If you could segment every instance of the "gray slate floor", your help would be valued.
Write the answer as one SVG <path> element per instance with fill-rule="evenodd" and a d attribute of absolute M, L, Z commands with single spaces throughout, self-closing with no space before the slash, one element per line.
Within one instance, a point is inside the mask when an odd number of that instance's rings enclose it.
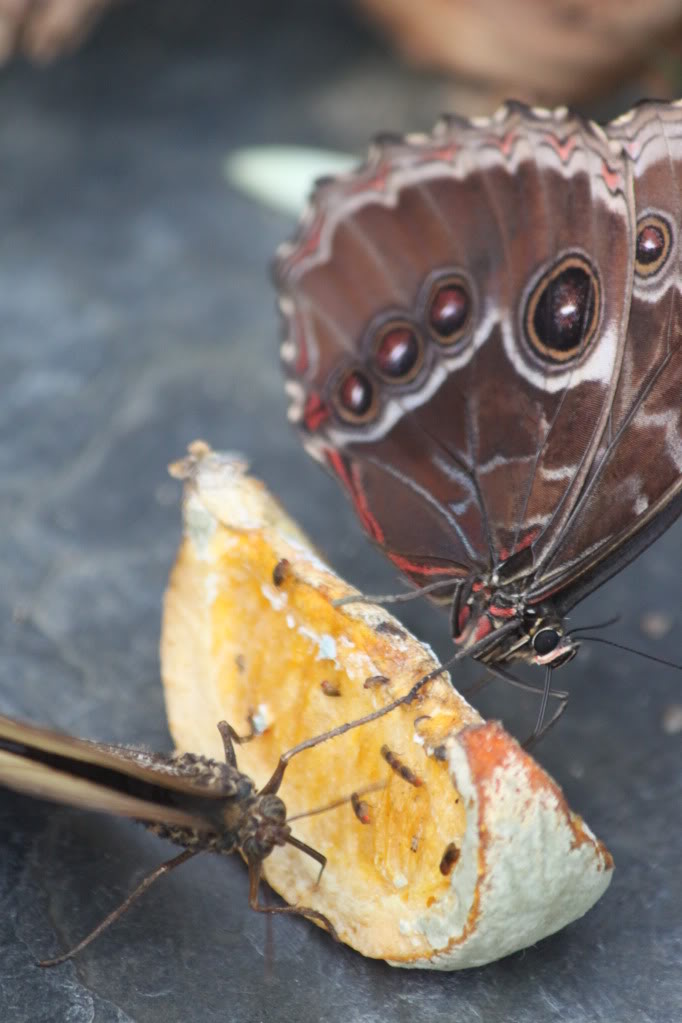
<path fill-rule="evenodd" d="M 102 740 L 169 748 L 158 671 L 159 601 L 179 537 L 178 488 L 164 468 L 197 435 L 220 447 L 242 450 L 342 572 L 372 591 L 395 587 L 393 574 L 369 548 L 332 482 L 306 457 L 288 428 L 277 356 L 277 324 L 266 266 L 277 243 L 291 231 L 291 222 L 231 192 L 221 180 L 220 161 L 231 147 L 264 142 L 315 144 L 358 151 L 378 128 L 426 129 L 451 99 L 443 82 L 404 70 L 338 3 L 159 3 L 124 7 L 106 19 L 84 51 L 47 71 L 18 66 L 0 74 L 0 568 L 0 710 Z M 265 926 L 248 908 L 244 865 L 205 856 L 178 871 L 74 964 L 43 974 L 33 963 L 77 939 L 171 850 L 130 823 L 57 808 L 0 791 L 0 1019 L 5 1023 L 210 1023 L 271 1021 L 565 1023 L 665 1023 L 682 1018 L 681 921 L 680 735 L 666 735 L 661 723 L 667 706 L 682 700 L 678 673 L 596 645 L 562 673 L 574 696 L 565 719 L 538 754 L 615 856 L 617 869 L 610 891 L 588 916 L 536 947 L 483 969 L 450 975 L 398 971 L 339 947 L 305 921 L 277 920 L 271 972 L 264 968 Z M 581 622 L 622 614 L 613 637 L 680 660 L 680 529 L 679 525 L 578 612 Z M 517 694 L 494 687 L 480 706 L 525 734 L 534 712 Z M 447 624 L 429 609 L 411 608 L 403 618 L 445 654 Z M 670 614 L 673 629 L 658 643 L 642 635 L 641 614 L 651 610 Z"/>

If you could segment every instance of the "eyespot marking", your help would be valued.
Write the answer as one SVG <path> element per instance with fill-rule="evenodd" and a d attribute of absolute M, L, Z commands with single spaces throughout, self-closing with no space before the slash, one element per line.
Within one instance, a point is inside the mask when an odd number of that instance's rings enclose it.
<path fill-rule="evenodd" d="M 340 416 L 348 423 L 355 424 L 367 422 L 373 419 L 377 410 L 376 390 L 368 375 L 361 369 L 355 368 L 349 370 L 342 376 L 335 389 L 335 405 Z"/>
<path fill-rule="evenodd" d="M 423 362 L 423 348 L 421 340 L 412 326 L 407 323 L 398 321 L 386 324 L 378 334 L 374 344 L 373 361 L 378 374 L 391 383 L 406 383 L 415 378 Z"/>
<path fill-rule="evenodd" d="M 427 317 L 428 325 L 435 339 L 440 345 L 449 346 L 456 344 L 467 332 L 471 323 L 472 303 L 469 286 L 463 278 L 457 275 L 451 275 L 436 281 L 431 287 L 427 304 Z"/>
<path fill-rule="evenodd" d="M 553 363 L 564 363 L 583 353 L 594 338 L 599 320 L 601 301 L 601 291 L 596 272 L 584 255 L 571 253 L 564 256 L 540 277 L 534 286 L 527 301 L 523 319 L 526 338 L 537 356 Z"/>
<path fill-rule="evenodd" d="M 638 223 L 637 230 L 635 261 L 635 270 L 638 276 L 646 278 L 655 275 L 666 262 L 670 253 L 672 241 L 672 232 L 668 221 L 660 215 L 652 214 L 643 217 Z"/>

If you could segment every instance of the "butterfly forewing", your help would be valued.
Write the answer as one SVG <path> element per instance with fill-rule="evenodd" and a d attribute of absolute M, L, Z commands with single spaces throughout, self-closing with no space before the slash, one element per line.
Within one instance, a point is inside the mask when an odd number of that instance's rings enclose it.
<path fill-rule="evenodd" d="M 622 368 L 617 378 L 610 418 L 590 475 L 563 541 L 557 546 L 547 567 L 548 573 L 566 574 L 564 566 L 572 566 L 577 578 L 576 588 L 567 593 L 566 608 L 634 557 L 679 515 L 682 480 L 682 409 L 679 398 L 682 375 L 682 250 L 679 243 L 679 226 L 682 222 L 682 108 L 678 105 L 646 103 L 608 127 L 609 134 L 621 144 L 632 174 L 635 210 L 635 256 L 633 284 Z M 655 248 L 647 253 L 646 241 Z"/>
<path fill-rule="evenodd" d="M 0 784 L 19 792 L 86 809 L 103 811 L 154 823 L 162 823 L 204 832 L 212 830 L 213 826 L 208 818 L 212 802 L 224 795 L 218 786 L 212 789 L 182 774 L 171 757 L 163 757 L 141 751 L 101 745 L 0 716 Z M 202 804 L 207 814 L 202 817 Z"/>
<path fill-rule="evenodd" d="M 201 831 L 209 830 L 210 826 L 207 821 L 178 809 L 153 802 L 149 798 L 141 799 L 101 783 L 79 777 L 70 771 L 66 759 L 63 771 L 35 761 L 23 754 L 17 754 L 0 749 L 0 785 L 24 794 L 84 809 L 104 812 L 145 821 L 171 825 Z"/>

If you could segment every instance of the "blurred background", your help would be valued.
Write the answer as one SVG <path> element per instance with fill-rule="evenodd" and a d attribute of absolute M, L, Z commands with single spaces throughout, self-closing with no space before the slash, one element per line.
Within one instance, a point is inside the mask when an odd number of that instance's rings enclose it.
<path fill-rule="evenodd" d="M 537 104 L 591 103 L 621 88 L 662 99 L 676 93 L 682 26 L 682 8 L 677 0 L 511 0 L 392 0 L 351 0 L 343 5 L 336 1 L 325 6 L 345 7 L 349 15 L 372 30 L 409 66 L 448 75 L 454 100 L 460 113 L 482 113 L 510 96 Z M 78 48 L 109 8 L 135 0 L 0 0 L 0 59 L 9 60 L 19 54 L 41 65 Z M 237 2 L 227 5 L 233 28 L 240 24 L 246 5 Z M 171 2 L 155 12 L 167 26 L 178 18 Z M 203 17 L 196 5 L 185 5 L 184 20 Z M 291 17 L 300 12 L 306 21 L 305 4 L 286 5 Z M 265 15 L 268 5 L 256 4 Z"/>
<path fill-rule="evenodd" d="M 395 589 L 395 572 L 370 548 L 336 486 L 306 457 L 289 427 L 278 359 L 279 330 L 268 269 L 275 247 L 293 231 L 294 218 L 248 198 L 224 179 L 224 159 L 236 149 L 265 145 L 311 146 L 362 155 L 376 131 L 428 130 L 441 112 L 488 113 L 506 96 L 549 104 L 571 103 L 592 116 L 608 119 L 643 97 L 680 94 L 682 3 L 663 0 L 419 0 L 289 0 L 193 0 L 0 0 L 0 590 L 0 711 L 105 741 L 169 749 L 157 659 L 161 597 L 180 537 L 179 488 L 164 469 L 195 437 L 242 452 L 342 574 L 369 592 Z M 669 1021 L 682 1017 L 680 767 L 682 712 L 679 672 L 595 645 L 561 672 L 572 695 L 568 712 L 537 753 L 612 852 L 617 869 L 609 892 L 588 916 L 538 946 L 483 969 L 448 975 L 398 971 L 360 957 L 301 920 L 276 920 L 272 964 L 265 968 L 265 922 L 248 910 L 243 864 L 204 856 L 167 879 L 80 959 L 56 971 L 39 972 L 34 961 L 77 941 L 171 850 L 132 824 L 56 808 L 0 791 L 0 1018 L 5 1022 L 342 1020 L 346 1023 L 428 1022 Z M 680 661 L 680 524 L 580 608 L 580 623 L 622 615 L 612 638 Z M 533 725 L 535 701 L 494 684 L 478 705 L 523 737 Z M 449 649 L 446 619 L 429 607 L 406 606 L 400 617 L 445 657 Z M 453 681 L 463 688 L 479 675 L 464 665 Z"/>

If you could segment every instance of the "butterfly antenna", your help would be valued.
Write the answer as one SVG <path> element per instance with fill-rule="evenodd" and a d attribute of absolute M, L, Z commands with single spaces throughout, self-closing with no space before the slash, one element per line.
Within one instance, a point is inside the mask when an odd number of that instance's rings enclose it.
<path fill-rule="evenodd" d="M 565 636 L 574 636 L 575 634 L 604 629 L 618 623 L 621 619 L 621 615 L 616 615 L 610 619 L 591 625 L 583 626 L 579 626 L 572 630 L 566 632 Z"/>
<path fill-rule="evenodd" d="M 385 789 L 387 783 L 383 782 L 376 782 L 368 785 L 351 793 L 351 795 L 343 797 L 323 806 L 306 811 L 287 817 L 286 823 L 289 824 L 297 820 L 327 812 L 352 802 L 354 798 L 363 796 L 367 794 Z"/>
<path fill-rule="evenodd" d="M 588 635 L 580 638 L 584 641 L 588 641 L 601 643 L 635 655 L 647 660 L 678 670 L 682 671 L 682 664 L 677 663 L 669 660 L 623 644 L 600 637 Z"/>

